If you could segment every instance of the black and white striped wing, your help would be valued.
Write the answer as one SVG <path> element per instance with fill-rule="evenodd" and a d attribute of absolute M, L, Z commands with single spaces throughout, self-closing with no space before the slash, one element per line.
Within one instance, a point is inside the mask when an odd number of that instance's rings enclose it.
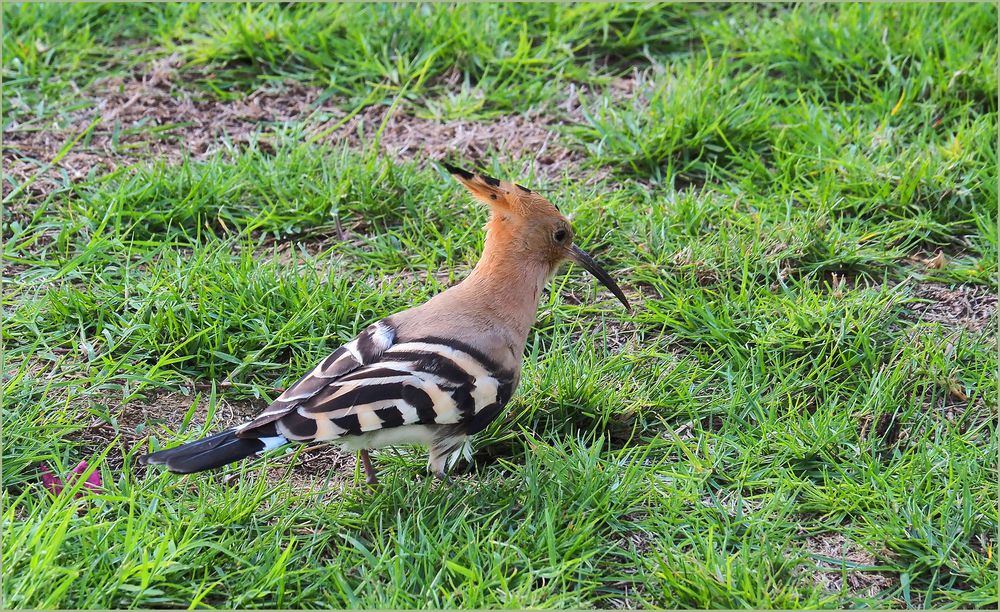
<path fill-rule="evenodd" d="M 238 427 L 235 432 L 237 436 L 255 438 L 263 436 L 275 435 L 275 428 L 268 426 L 293 413 L 298 406 L 320 394 L 333 382 L 367 364 L 376 361 L 386 349 L 393 344 L 395 337 L 395 329 L 386 321 L 380 321 L 368 327 L 354 339 L 336 350 L 274 400 L 271 405 L 253 420 Z"/>
<path fill-rule="evenodd" d="M 436 338 L 426 338 L 422 340 L 388 344 L 374 361 L 367 361 L 362 353 L 357 365 L 333 378 L 327 376 L 322 382 L 310 380 L 309 375 L 299 383 L 306 390 L 289 395 L 290 389 L 280 399 L 283 403 L 280 415 L 277 406 L 268 409 L 256 422 L 275 424 L 274 432 L 288 439 L 301 441 L 328 440 L 415 425 L 454 425 L 466 434 L 474 434 L 486 427 L 498 414 L 513 392 L 514 383 L 513 374 L 503 371 L 491 360 L 471 347 L 455 341 Z"/>

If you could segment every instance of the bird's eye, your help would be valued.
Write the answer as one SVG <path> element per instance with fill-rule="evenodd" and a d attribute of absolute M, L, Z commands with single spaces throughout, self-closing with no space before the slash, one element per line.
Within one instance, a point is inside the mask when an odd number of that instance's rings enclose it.
<path fill-rule="evenodd" d="M 563 242 L 567 235 L 566 229 L 558 229 L 554 234 L 554 239 L 558 242 Z"/>

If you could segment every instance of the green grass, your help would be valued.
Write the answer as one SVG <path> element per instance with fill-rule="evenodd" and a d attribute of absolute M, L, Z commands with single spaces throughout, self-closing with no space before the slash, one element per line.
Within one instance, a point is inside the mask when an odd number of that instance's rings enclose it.
<path fill-rule="evenodd" d="M 997 603 L 997 317 L 981 325 L 919 321 L 921 285 L 941 282 L 968 296 L 997 291 L 997 12 L 991 5 L 378 5 L 4 5 L 3 419 L 3 602 L 9 608 L 209 607 L 230 608 L 603 608 L 623 606 L 682 608 L 995 607 Z M 135 457 L 150 447 L 210 432 L 232 406 L 271 396 L 372 321 L 426 299 L 465 276 L 477 258 L 487 213 L 426 157 L 394 161 L 376 147 L 313 142 L 315 116 L 276 125 L 266 142 L 228 143 L 212 156 L 149 159 L 74 178 L 64 172 L 42 190 L 6 170 L 21 131 L 60 128 L 80 112 L 94 114 L 103 78 L 127 78 L 172 53 L 179 57 L 179 90 L 225 103 L 289 79 L 317 88 L 345 112 L 397 102 L 401 113 L 440 121 L 493 119 L 530 110 L 560 120 L 552 140 L 578 153 L 581 161 L 535 177 L 521 174 L 531 156 L 457 160 L 539 189 L 572 216 L 579 242 L 609 268 L 637 306 L 630 315 L 578 268 L 554 278 L 526 348 L 522 382 L 507 412 L 477 439 L 474 459 L 445 487 L 426 476 L 423 455 L 402 449 L 376 453 L 384 485 L 371 492 L 349 468 L 305 488 L 279 459 L 228 468 L 235 483 L 210 474 L 182 478 L 136 467 Z M 101 494 L 51 496 L 38 481 L 40 463 L 64 474 L 83 458 L 103 474 Z M 127 419 L 121 407 L 144 397 L 149 410 L 187 410 L 182 419 Z M 157 141 L 170 127 L 96 126 L 95 130 L 132 129 Z M 26 153 L 43 167 L 72 135 L 60 133 L 54 151 Z M 820 547 L 822 537 L 848 543 L 849 554 Z M 615 88 L 637 73 L 632 96 Z M 923 263 L 940 250 L 943 268 Z"/>

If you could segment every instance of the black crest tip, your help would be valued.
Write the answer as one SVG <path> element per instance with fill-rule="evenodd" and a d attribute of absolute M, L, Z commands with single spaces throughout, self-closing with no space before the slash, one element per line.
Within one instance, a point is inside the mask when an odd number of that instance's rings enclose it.
<path fill-rule="evenodd" d="M 445 162 L 442 162 L 443 167 L 450 173 L 454 175 L 458 176 L 466 180 L 471 180 L 474 176 L 472 173 L 457 167 Z"/>

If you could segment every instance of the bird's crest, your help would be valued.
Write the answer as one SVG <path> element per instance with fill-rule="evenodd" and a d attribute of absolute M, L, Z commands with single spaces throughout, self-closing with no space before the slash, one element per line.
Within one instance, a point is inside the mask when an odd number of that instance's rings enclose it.
<path fill-rule="evenodd" d="M 561 216 L 556 206 L 540 195 L 521 185 L 501 180 L 482 174 L 470 172 L 447 163 L 441 164 L 477 199 L 488 205 L 493 209 L 498 209 L 505 212 L 511 212 L 524 216 Z"/>

